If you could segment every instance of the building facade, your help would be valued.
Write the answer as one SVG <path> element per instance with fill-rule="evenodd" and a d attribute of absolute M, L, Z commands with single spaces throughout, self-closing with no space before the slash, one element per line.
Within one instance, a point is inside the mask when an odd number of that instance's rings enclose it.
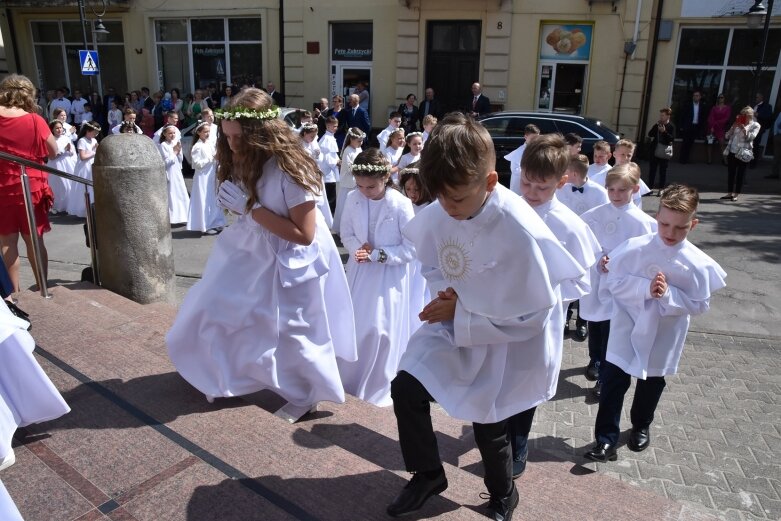
<path fill-rule="evenodd" d="M 772 105 L 779 107 L 781 6 L 775 6 L 758 81 L 755 77 L 763 38 L 763 29 L 748 29 L 745 14 L 754 2 L 748 0 L 224 0 L 220 3 L 200 0 L 84 0 L 87 30 L 82 32 L 77 1 L 8 0 L 0 19 L 8 70 L 27 74 L 46 91 L 61 85 L 104 92 L 110 87 L 119 93 L 146 86 L 153 90 L 177 88 L 184 93 L 213 84 L 273 83 L 287 95 L 287 105 L 310 109 L 319 98 L 348 93 L 361 81 L 368 85 L 373 126 L 383 127 L 388 111 L 399 106 L 410 92 L 422 100 L 425 87 L 432 87 L 447 108 L 463 108 L 471 96 L 470 85 L 477 80 L 496 109 L 554 111 L 589 115 L 633 139 L 641 137 L 660 107 L 672 105 L 674 109 L 696 89 L 701 89 L 710 103 L 723 91 L 734 108 L 752 103 L 755 82 Z M 82 76 L 78 51 L 85 40 L 100 56 L 100 76 Z M 100 20 L 109 34 L 92 33 Z"/>

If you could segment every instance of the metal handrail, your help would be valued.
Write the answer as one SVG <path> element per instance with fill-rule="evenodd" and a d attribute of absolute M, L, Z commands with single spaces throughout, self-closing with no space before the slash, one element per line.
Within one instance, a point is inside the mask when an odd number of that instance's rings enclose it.
<path fill-rule="evenodd" d="M 26 169 L 31 168 L 59 176 L 84 185 L 84 195 L 86 211 L 87 229 L 88 234 L 94 283 L 100 285 L 99 269 L 96 245 L 96 234 L 95 217 L 88 188 L 93 185 L 93 181 L 73 175 L 15 155 L 0 151 L 0 159 L 19 164 L 21 168 L 21 178 L 26 214 L 35 257 L 35 269 L 38 275 L 37 279 L 42 298 L 50 298 L 48 291 L 47 282 L 44 278 L 44 269 L 41 253 L 42 249 L 41 238 L 37 232 L 37 227 L 30 187 L 30 181 Z"/>

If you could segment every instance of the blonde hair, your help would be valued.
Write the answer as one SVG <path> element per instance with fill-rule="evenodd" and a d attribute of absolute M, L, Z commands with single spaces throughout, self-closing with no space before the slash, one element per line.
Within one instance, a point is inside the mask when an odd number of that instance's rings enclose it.
<path fill-rule="evenodd" d="M 641 176 L 641 171 L 639 166 L 635 162 L 630 162 L 622 165 L 616 166 L 609 170 L 606 176 L 605 186 L 607 187 L 614 183 L 618 182 L 634 186 L 639 184 Z"/>
<path fill-rule="evenodd" d="M 242 132 L 238 146 L 239 152 L 232 152 L 225 133 L 220 133 L 217 143 L 217 159 L 219 163 L 217 177 L 219 183 L 229 179 L 244 185 L 248 192 L 247 209 L 253 208 L 258 199 L 255 188 L 263 172 L 263 167 L 267 161 L 273 157 L 277 160 L 278 167 L 289 176 L 298 186 L 316 195 L 320 194 L 321 176 L 315 162 L 300 144 L 299 136 L 281 119 L 277 118 L 265 120 L 246 118 L 233 120 L 240 124 Z M 272 107 L 274 100 L 265 92 L 256 88 L 247 88 L 232 97 L 228 108 L 242 107 L 257 111 L 266 111 Z"/>
<path fill-rule="evenodd" d="M 17 74 L 10 74 L 0 82 L 0 105 L 9 108 L 20 108 L 29 113 L 37 113 L 38 107 L 35 98 L 35 88 L 30 79 L 25 76 Z"/>
<path fill-rule="evenodd" d="M 576 172 L 585 177 L 588 171 L 589 163 L 588 157 L 580 153 L 578 156 L 570 158 L 570 160 L 567 169 Z"/>
<path fill-rule="evenodd" d="M 601 151 L 610 153 L 611 152 L 611 148 L 609 143 L 603 140 L 598 140 L 600 141 L 595 142 L 593 146 L 593 150 L 596 151 Z"/>
<path fill-rule="evenodd" d="M 615 148 L 621 147 L 625 147 L 629 149 L 632 154 L 633 154 L 636 147 L 636 146 L 634 142 L 628 139 L 625 138 L 620 140 L 615 144 Z"/>
<path fill-rule="evenodd" d="M 551 178 L 560 179 L 565 173 L 570 162 L 570 157 L 565 140 L 560 134 L 544 134 L 536 138 L 527 145 L 522 157 L 521 168 L 526 177 L 535 181 L 541 182 Z"/>
<path fill-rule="evenodd" d="M 396 135 L 401 135 L 402 138 L 406 137 L 405 136 L 405 132 L 403 128 L 399 128 L 394 130 L 389 134 L 386 144 L 386 146 L 390 147 L 393 139 Z"/>
<path fill-rule="evenodd" d="M 435 116 L 431 114 L 427 114 L 423 119 L 423 125 L 425 126 L 430 124 L 431 125 L 436 125 L 438 121 L 436 117 Z"/>
<path fill-rule="evenodd" d="M 660 196 L 660 203 L 659 208 L 665 207 L 671 210 L 693 215 L 696 211 L 699 203 L 699 195 L 697 189 L 693 187 L 681 184 L 672 184 L 663 190 Z"/>

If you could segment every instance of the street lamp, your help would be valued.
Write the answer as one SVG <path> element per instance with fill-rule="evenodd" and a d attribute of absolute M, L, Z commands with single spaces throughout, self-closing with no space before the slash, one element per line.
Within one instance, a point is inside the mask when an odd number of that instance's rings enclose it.
<path fill-rule="evenodd" d="M 749 103 L 753 103 L 751 96 L 755 96 L 759 92 L 760 84 L 760 78 L 764 64 L 766 50 L 769 34 L 769 25 L 773 7 L 774 0 L 768 0 L 767 9 L 762 0 L 755 0 L 755 2 L 746 15 L 748 27 L 754 29 L 759 28 L 762 23 L 764 17 L 764 24 L 761 48 L 754 75 L 754 87 L 753 92 L 749 98 Z"/>
<path fill-rule="evenodd" d="M 109 34 L 109 32 L 102 23 L 102 16 L 104 16 L 106 12 L 106 0 L 101 0 L 102 8 L 102 12 L 98 13 L 94 7 L 90 6 L 93 15 L 97 17 L 97 23 L 92 31 L 93 35 L 98 34 Z M 85 15 L 85 0 L 78 0 L 78 3 L 80 19 L 82 29 L 84 50 L 88 50 L 87 28 L 87 23 Z M 92 76 L 89 76 L 89 90 L 91 94 L 93 86 Z M 97 45 L 95 41 L 94 47 L 97 51 Z"/>

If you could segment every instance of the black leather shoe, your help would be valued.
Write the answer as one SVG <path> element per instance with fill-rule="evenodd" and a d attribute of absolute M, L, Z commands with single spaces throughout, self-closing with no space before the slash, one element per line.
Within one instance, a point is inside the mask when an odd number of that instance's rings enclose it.
<path fill-rule="evenodd" d="M 576 324 L 576 328 L 574 332 L 573 336 L 575 340 L 581 342 L 586 340 L 588 336 L 588 331 L 587 324 L 583 323 L 584 324 Z"/>
<path fill-rule="evenodd" d="M 515 479 L 521 476 L 524 472 L 527 464 L 528 450 L 528 445 L 526 450 L 523 454 L 514 455 L 513 460 L 512 476 L 514 480 Z"/>
<path fill-rule="evenodd" d="M 587 380 L 592 381 L 596 381 L 598 378 L 599 371 L 596 360 L 591 360 L 587 366 L 585 370 L 585 376 Z"/>
<path fill-rule="evenodd" d="M 565 339 L 570 335 L 571 331 L 569 323 L 569 321 L 567 321 L 564 326 L 563 332 L 563 336 Z"/>
<path fill-rule="evenodd" d="M 633 427 L 630 433 L 629 441 L 627 445 L 629 449 L 635 452 L 640 452 L 646 449 L 650 443 L 650 433 L 648 427 L 640 428 Z"/>
<path fill-rule="evenodd" d="M 416 473 L 400 493 L 387 508 L 386 511 L 391 517 L 397 517 L 420 509 L 430 496 L 442 493 L 449 486 L 443 469 L 438 476 L 432 479 L 426 478 L 424 474 L 420 473 Z"/>
<path fill-rule="evenodd" d="M 592 388 L 592 393 L 596 398 L 600 398 L 601 396 L 601 391 L 602 383 L 599 381 L 597 381 L 593 389 Z"/>
<path fill-rule="evenodd" d="M 601 443 L 597 442 L 593 448 L 591 449 L 584 455 L 587 459 L 598 462 L 605 462 L 617 460 L 617 454 L 615 446 L 607 443 Z"/>
<path fill-rule="evenodd" d="M 488 508 L 488 517 L 495 521 L 511 521 L 513 513 L 519 502 L 519 494 L 514 484 L 511 494 L 508 496 L 500 498 L 490 497 Z"/>

